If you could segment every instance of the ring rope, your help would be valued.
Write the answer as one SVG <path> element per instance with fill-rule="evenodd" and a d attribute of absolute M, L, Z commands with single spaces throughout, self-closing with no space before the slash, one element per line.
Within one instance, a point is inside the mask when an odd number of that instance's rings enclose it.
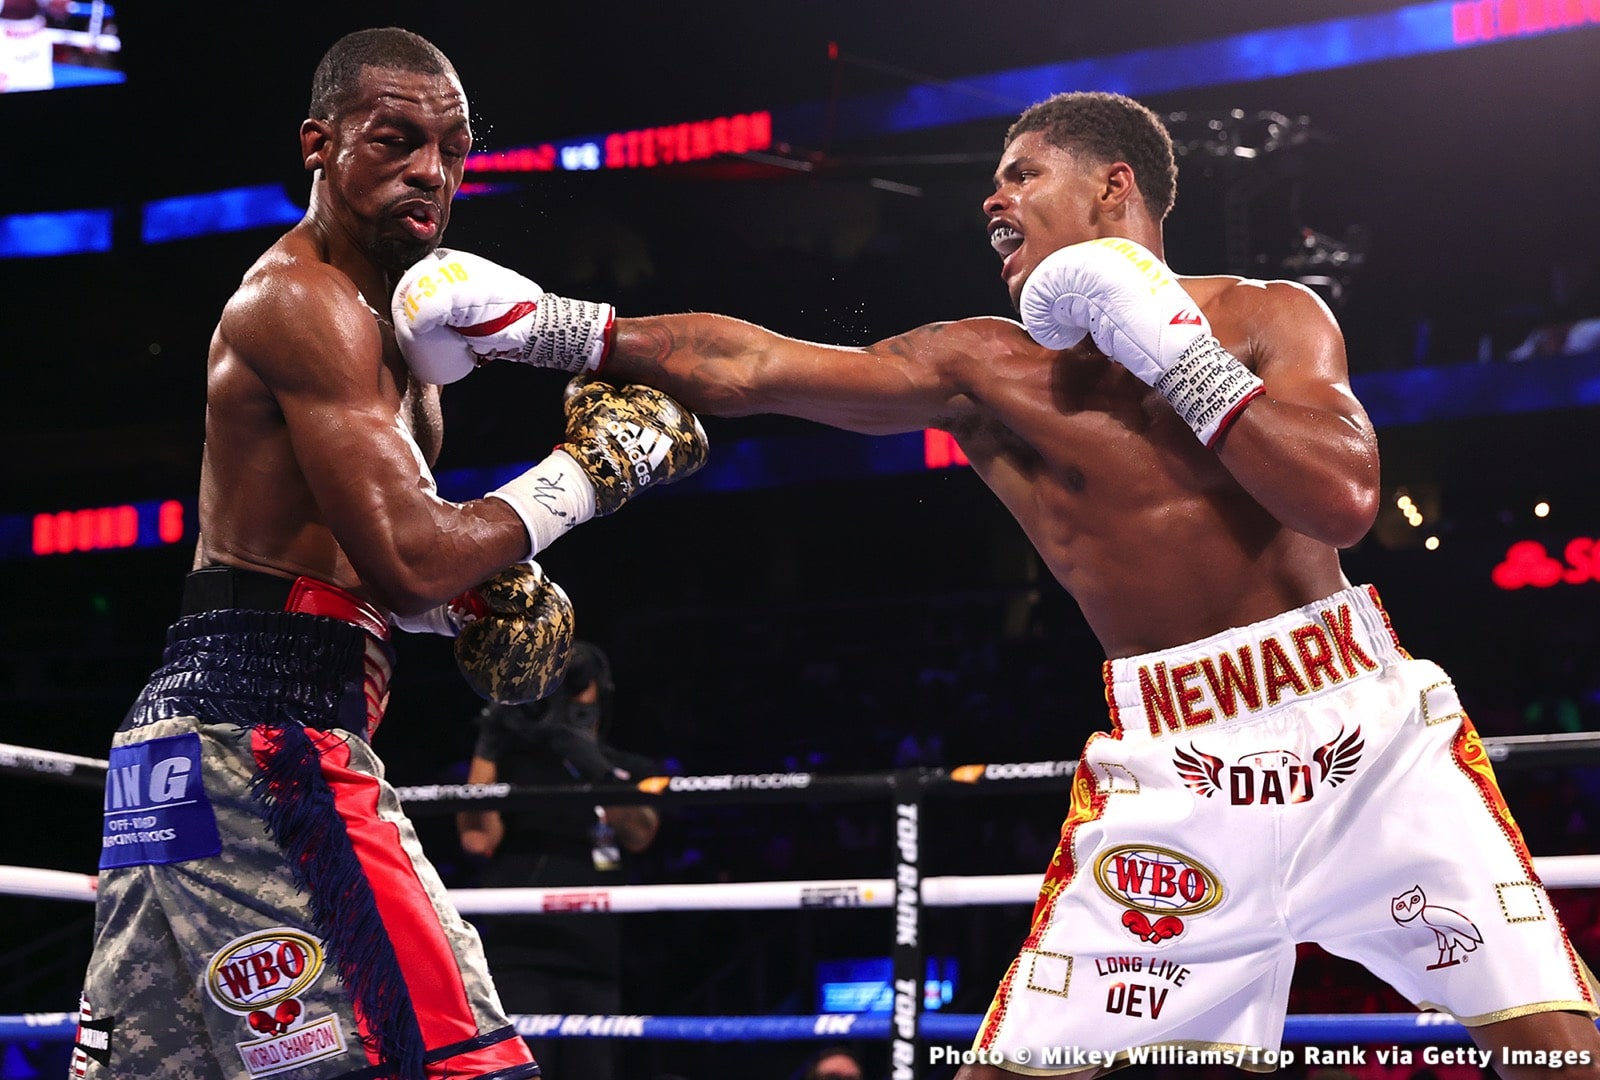
<path fill-rule="evenodd" d="M 607 887 L 480 888 L 448 890 L 452 901 L 462 914 L 548 914 L 600 911 L 623 913 L 735 910 L 790 910 L 824 908 L 886 908 L 896 906 L 897 892 L 892 878 L 634 885 Z M 927 877 L 920 882 L 921 903 L 928 907 L 956 907 L 1035 903 L 1040 881 L 1038 873 L 1009 875 Z M 53 870 L 0 865 L 0 894 L 92 902 L 95 896 L 96 876 Z M 1600 855 L 1534 857 L 1535 869 L 1546 888 L 1600 888 Z"/>
<path fill-rule="evenodd" d="M 783 1041 L 889 1037 L 893 1018 L 887 1013 L 753 1016 L 656 1016 L 568 1014 L 525 1014 L 510 1017 L 520 1036 L 532 1038 L 619 1038 L 698 1042 Z M 1285 1045 L 1362 1044 L 1378 1043 L 1403 1045 L 1465 1043 L 1471 1040 L 1467 1029 L 1446 1014 L 1427 1012 L 1380 1014 L 1308 1014 L 1287 1016 L 1282 1040 Z M 52 1042 L 76 1039 L 76 1013 L 29 1013 L 0 1016 L 0 1042 L 32 1040 Z M 981 1023 L 980 1014 L 923 1013 L 920 1034 L 928 1040 L 951 1040 L 969 1046 Z"/>
<path fill-rule="evenodd" d="M 894 795 L 911 781 L 930 795 L 991 794 L 997 787 L 1009 792 L 1065 790 L 1075 770 L 1076 761 L 1051 761 L 969 764 L 948 768 L 922 768 L 892 772 L 826 775 L 796 772 L 647 777 L 632 783 L 546 786 L 515 786 L 507 784 L 437 784 L 396 787 L 397 794 L 412 815 L 444 813 L 496 805 L 509 806 L 591 804 L 599 798 L 609 805 L 636 803 L 701 805 L 761 802 L 802 802 L 847 801 Z M 1485 751 L 1492 762 L 1509 767 L 1600 764 L 1600 734 L 1581 732 L 1484 738 Z M 94 787 L 103 784 L 107 760 L 0 743 L 0 771 Z"/>

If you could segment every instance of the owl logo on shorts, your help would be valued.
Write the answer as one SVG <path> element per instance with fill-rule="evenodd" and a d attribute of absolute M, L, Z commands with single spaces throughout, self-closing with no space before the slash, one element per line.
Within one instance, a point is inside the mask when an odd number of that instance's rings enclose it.
<path fill-rule="evenodd" d="M 1429 904 L 1422 887 L 1415 886 L 1391 900 L 1391 914 L 1398 925 L 1411 925 L 1419 919 L 1434 935 L 1439 952 L 1438 961 L 1427 966 L 1427 971 L 1459 965 L 1467 958 L 1456 953 L 1471 953 L 1483 942 L 1482 934 L 1471 920 L 1456 910 L 1436 904 Z"/>

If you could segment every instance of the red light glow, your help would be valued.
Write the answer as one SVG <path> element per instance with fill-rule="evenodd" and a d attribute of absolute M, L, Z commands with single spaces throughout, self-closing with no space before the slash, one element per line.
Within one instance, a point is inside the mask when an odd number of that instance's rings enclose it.
<path fill-rule="evenodd" d="M 137 542 L 139 526 L 137 509 L 131 504 L 111 507 L 36 514 L 33 520 L 33 550 L 36 555 L 62 554 L 77 551 L 111 550 L 133 546 Z"/>
<path fill-rule="evenodd" d="M 1600 0 L 1465 0 L 1451 5 L 1453 40 L 1458 44 L 1472 44 L 1565 29 L 1591 23 L 1600 23 Z"/>
<path fill-rule="evenodd" d="M 926 468 L 935 469 L 969 465 L 970 461 L 950 433 L 933 429 L 924 429 L 924 463 Z"/>
<path fill-rule="evenodd" d="M 160 504 L 158 512 L 158 534 L 161 541 L 167 544 L 176 543 L 184 537 L 184 505 L 176 500 L 167 500 Z"/>
<path fill-rule="evenodd" d="M 739 154 L 771 148 L 771 113 L 757 112 L 701 121 L 606 135 L 604 142 L 604 163 L 607 168 L 652 167 L 707 159 L 720 154 Z"/>
<path fill-rule="evenodd" d="M 1503 590 L 1513 590 L 1524 587 L 1548 588 L 1561 584 L 1580 584 L 1600 580 L 1600 540 L 1578 537 L 1568 542 L 1563 550 L 1564 561 L 1550 554 L 1541 542 L 1530 540 L 1517 541 L 1510 546 L 1503 561 L 1494 567 L 1491 577 L 1495 585 Z"/>
<path fill-rule="evenodd" d="M 188 510 L 180 500 L 166 500 L 159 503 L 126 504 L 104 507 L 33 514 L 31 551 L 34 557 L 175 544 L 183 540 L 188 526 Z"/>

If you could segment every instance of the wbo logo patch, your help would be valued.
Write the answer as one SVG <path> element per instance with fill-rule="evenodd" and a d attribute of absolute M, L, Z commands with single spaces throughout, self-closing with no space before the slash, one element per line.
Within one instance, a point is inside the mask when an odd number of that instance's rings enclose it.
<path fill-rule="evenodd" d="M 205 976 L 206 992 L 219 1007 L 246 1018 L 250 1029 L 261 1037 L 235 1045 L 251 1078 L 269 1076 L 347 1052 L 337 1015 L 330 1014 L 314 1019 L 304 1017 L 304 1006 L 297 996 L 313 985 L 324 969 L 325 953 L 322 941 L 298 929 L 280 926 L 247 934 L 230 941 L 213 955 Z"/>
<path fill-rule="evenodd" d="M 1133 844 L 1114 847 L 1101 854 L 1094 864 L 1095 882 L 1107 896 L 1128 908 L 1121 922 L 1131 933 L 1150 944 L 1160 944 L 1179 936 L 1185 930 L 1184 918 L 1206 913 L 1222 902 L 1224 889 L 1218 875 L 1194 858 L 1168 848 Z"/>
<path fill-rule="evenodd" d="M 241 1015 L 272 1009 L 296 996 L 314 983 L 324 967 L 324 948 L 319 940 L 299 930 L 287 927 L 276 927 L 237 937 L 213 955 L 205 976 L 206 991 L 213 1001 L 227 1011 Z"/>

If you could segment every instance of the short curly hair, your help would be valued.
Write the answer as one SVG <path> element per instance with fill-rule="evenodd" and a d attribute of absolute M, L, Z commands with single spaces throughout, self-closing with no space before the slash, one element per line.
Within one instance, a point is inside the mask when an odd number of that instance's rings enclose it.
<path fill-rule="evenodd" d="M 1159 222 L 1165 218 L 1175 202 L 1177 170 L 1170 135 L 1160 118 L 1147 107 L 1123 95 L 1105 92 L 1068 92 L 1055 95 L 1026 109 L 1006 132 L 1005 143 L 1007 147 L 1020 135 L 1035 131 L 1043 132 L 1049 143 L 1104 164 L 1120 161 L 1128 163 L 1148 209 Z"/>
<path fill-rule="evenodd" d="M 323 56 L 314 74 L 308 116 L 324 120 L 333 119 L 359 95 L 363 69 L 370 66 L 427 75 L 446 75 L 459 81 L 456 71 L 444 53 L 423 37 L 398 27 L 383 27 L 352 32 L 337 40 Z"/>

